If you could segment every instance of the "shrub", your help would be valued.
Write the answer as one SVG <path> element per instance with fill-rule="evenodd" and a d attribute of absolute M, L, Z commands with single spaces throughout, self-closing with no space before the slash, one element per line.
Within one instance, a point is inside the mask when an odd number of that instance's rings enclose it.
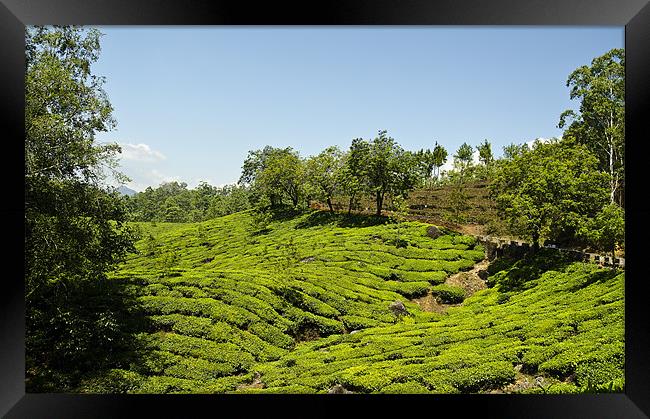
<path fill-rule="evenodd" d="M 452 374 L 452 385 L 462 392 L 476 392 L 494 388 L 498 388 L 514 381 L 515 377 L 515 372 L 512 364 L 505 362 L 487 362 L 474 367 L 459 370 Z"/>
<path fill-rule="evenodd" d="M 582 387 L 593 388 L 611 383 L 617 380 L 624 380 L 624 372 L 621 363 L 614 360 L 607 360 L 605 361 L 592 361 L 580 363 L 576 369 L 576 380 L 578 385 Z"/>
<path fill-rule="evenodd" d="M 441 284 L 431 288 L 432 293 L 436 295 L 441 302 L 448 304 L 456 304 L 460 303 L 464 300 L 465 296 L 465 292 L 463 288 L 452 286 L 445 284 Z"/>
<path fill-rule="evenodd" d="M 78 387 L 77 391 L 81 393 L 109 393 L 118 394 L 129 393 L 139 388 L 146 378 L 134 372 L 120 369 L 112 369 L 104 373 L 91 379 L 86 380 Z"/>
<path fill-rule="evenodd" d="M 394 383 L 382 388 L 379 392 L 389 394 L 427 394 L 431 392 L 424 386 L 420 382 L 408 381 L 404 383 Z"/>

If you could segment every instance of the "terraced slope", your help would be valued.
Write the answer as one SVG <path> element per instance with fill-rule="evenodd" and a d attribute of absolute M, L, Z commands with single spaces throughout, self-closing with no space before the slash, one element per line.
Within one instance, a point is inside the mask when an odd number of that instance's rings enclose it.
<path fill-rule="evenodd" d="M 547 384 L 521 389 L 531 391 L 572 391 L 600 385 L 620 390 L 623 370 L 623 275 L 578 263 L 570 264 L 545 258 L 546 267 L 534 260 L 500 264 L 490 278 L 492 288 L 477 292 L 458 307 L 452 307 L 444 314 L 423 312 L 412 299 L 426 294 L 449 275 L 471 268 L 483 258 L 483 250 L 472 238 L 448 232 L 434 239 L 426 235 L 426 225 L 418 223 L 386 224 L 386 219 L 310 213 L 281 215 L 264 230 L 259 232 L 248 213 L 240 213 L 198 224 L 141 224 L 143 238 L 138 244 L 139 254 L 130 258 L 112 279 L 124 284 L 124 292 L 136 297 L 137 305 L 133 310 L 144 318 L 140 329 L 133 332 L 133 348 L 119 368 L 88 378 L 78 391 L 166 393 L 181 392 L 326 392 L 337 383 L 354 392 L 473 392 L 513 388 L 527 373 L 545 376 Z M 406 315 L 391 309 L 391 304 L 398 300 L 404 303 Z"/>

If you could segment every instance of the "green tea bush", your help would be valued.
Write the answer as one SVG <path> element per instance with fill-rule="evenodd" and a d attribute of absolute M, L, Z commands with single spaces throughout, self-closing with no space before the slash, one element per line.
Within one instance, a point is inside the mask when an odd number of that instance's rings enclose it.
<path fill-rule="evenodd" d="M 85 380 L 80 384 L 76 390 L 80 393 L 90 393 L 99 394 L 103 393 L 120 394 L 130 393 L 139 388 L 143 385 L 146 378 L 135 372 L 121 369 L 112 369 L 107 372 L 95 378 Z"/>
<path fill-rule="evenodd" d="M 351 315 L 340 316 L 341 320 L 345 326 L 349 330 L 356 330 L 379 326 L 382 324 L 381 322 L 370 318 Z"/>
<path fill-rule="evenodd" d="M 513 367 L 510 363 L 504 362 L 489 362 L 474 367 L 460 370 L 452 374 L 451 384 L 462 392 L 473 392 L 501 387 L 515 380 L 515 372 Z"/>
<path fill-rule="evenodd" d="M 430 394 L 430 391 L 424 386 L 420 382 L 408 381 L 404 383 L 394 383 L 384 387 L 378 392 L 386 394 Z"/>
<path fill-rule="evenodd" d="M 624 372 L 621 360 L 609 359 L 611 360 L 599 361 L 593 361 L 583 362 L 578 365 L 576 369 L 576 380 L 578 385 L 582 387 L 595 387 L 605 385 L 611 382 L 624 380 Z"/>
<path fill-rule="evenodd" d="M 469 269 L 484 257 L 484 250 L 473 238 L 445 232 L 434 240 L 426 235 L 426 224 L 402 222 L 400 236 L 409 246 L 397 248 L 389 242 L 397 236 L 394 224 L 357 224 L 337 218 L 321 224 L 307 212 L 277 216 L 264 232 L 251 232 L 248 213 L 233 214 L 202 223 L 204 239 L 213 247 L 201 246 L 196 224 L 142 223 L 142 237 L 154 236 L 160 249 L 174 250 L 180 256 L 170 275 L 162 277 L 155 259 L 146 255 L 146 239 L 135 244 L 142 252 L 130 255 L 120 270 L 111 275 L 134 300 L 133 311 L 144 315 L 143 326 L 132 334 L 138 357 L 120 364 L 128 373 L 121 385 L 119 373 L 104 371 L 86 379 L 87 389 L 112 389 L 123 392 L 199 393 L 249 392 L 254 393 L 325 393 L 336 383 L 360 393 L 425 392 L 439 393 L 482 392 L 504 387 L 514 379 L 514 365 L 523 364 L 523 372 L 544 375 L 544 386 L 526 392 L 569 392 L 616 391 L 624 386 L 624 273 L 610 273 L 593 265 L 561 260 L 543 252 L 524 261 L 500 258 L 489 264 L 489 288 L 464 299 L 462 289 L 442 285 L 448 275 Z M 408 299 L 424 294 L 430 289 L 457 307 L 447 307 L 444 313 L 426 313 Z M 397 299 L 403 301 L 410 314 L 398 322 L 388 306 Z M 253 372 L 260 373 L 266 388 L 251 388 Z M 291 256 L 290 268 L 279 270 L 277 262 Z M 578 385 L 558 381 L 572 375 Z"/>
<path fill-rule="evenodd" d="M 435 286 L 431 288 L 432 293 L 436 295 L 440 300 L 442 302 L 448 304 L 457 304 L 462 302 L 465 298 L 465 290 L 462 288 L 445 284 L 441 284 Z"/>

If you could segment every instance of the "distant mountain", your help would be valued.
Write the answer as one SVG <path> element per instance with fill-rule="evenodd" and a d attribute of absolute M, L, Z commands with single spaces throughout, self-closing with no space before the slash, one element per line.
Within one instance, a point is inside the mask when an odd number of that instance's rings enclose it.
<path fill-rule="evenodd" d="M 118 188 L 117 189 L 118 192 L 124 195 L 131 196 L 135 195 L 138 192 L 123 185 Z"/>

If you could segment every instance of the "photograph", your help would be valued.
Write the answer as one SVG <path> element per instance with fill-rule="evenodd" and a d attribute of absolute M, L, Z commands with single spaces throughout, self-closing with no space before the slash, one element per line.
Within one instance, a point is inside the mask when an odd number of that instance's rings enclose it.
<path fill-rule="evenodd" d="M 625 250 L 625 154 L 626 35 L 624 26 L 248 26 L 26 25 L 24 31 L 25 393 L 86 394 L 369 394 L 571 394 L 626 393 Z"/>

